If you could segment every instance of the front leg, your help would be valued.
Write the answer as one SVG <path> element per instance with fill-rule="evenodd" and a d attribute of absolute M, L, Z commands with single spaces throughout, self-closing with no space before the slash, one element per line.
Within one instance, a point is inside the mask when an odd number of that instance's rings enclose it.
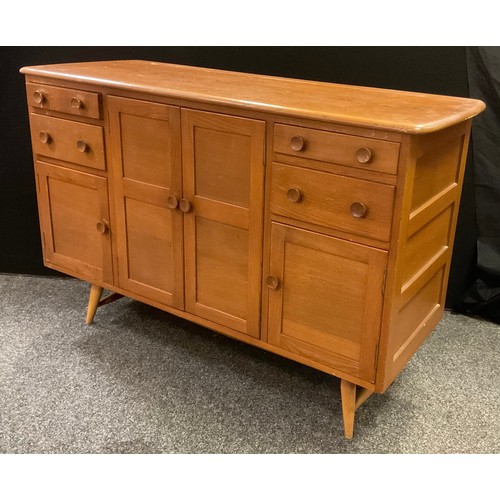
<path fill-rule="evenodd" d="M 88 307 L 86 321 L 86 325 L 88 325 L 92 322 L 99 304 L 103 291 L 103 287 L 93 284 L 92 283 L 90 291 Z"/>
<path fill-rule="evenodd" d="M 345 438 L 350 439 L 353 437 L 355 412 L 361 405 L 373 392 L 373 390 L 362 388 L 357 395 L 357 385 L 344 379 L 341 379 L 341 395 Z"/>

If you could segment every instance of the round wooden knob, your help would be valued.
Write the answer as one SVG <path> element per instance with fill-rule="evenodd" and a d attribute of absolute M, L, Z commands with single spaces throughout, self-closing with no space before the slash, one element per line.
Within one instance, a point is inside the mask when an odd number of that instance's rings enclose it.
<path fill-rule="evenodd" d="M 299 189 L 296 188 L 292 188 L 287 191 L 287 197 L 290 202 L 295 203 L 299 203 L 302 199 L 302 194 Z"/>
<path fill-rule="evenodd" d="M 190 211 L 192 207 L 190 202 L 189 201 L 185 199 L 181 199 L 179 202 L 179 207 L 182 212 L 186 213 Z"/>
<path fill-rule="evenodd" d="M 45 99 L 45 98 L 44 94 L 40 91 L 36 90 L 33 94 L 33 99 L 36 104 L 41 104 Z"/>
<path fill-rule="evenodd" d="M 84 153 L 89 149 L 89 146 L 87 142 L 83 140 L 78 140 L 76 144 L 76 146 L 79 152 Z"/>
<path fill-rule="evenodd" d="M 176 207 L 180 204 L 179 203 L 178 199 L 174 196 L 168 196 L 167 200 L 167 204 L 168 208 L 173 209 L 178 208 Z"/>
<path fill-rule="evenodd" d="M 267 286 L 271 289 L 274 290 L 278 289 L 280 285 L 280 282 L 278 278 L 274 276 L 271 275 L 267 277 L 265 281 Z"/>
<path fill-rule="evenodd" d="M 358 162 L 364 164 L 369 163 L 372 159 L 372 155 L 373 157 L 372 151 L 368 148 L 364 148 L 364 147 L 357 150 L 356 157 Z"/>
<path fill-rule="evenodd" d="M 294 151 L 300 151 L 304 150 L 305 146 L 305 142 L 302 136 L 293 136 L 291 140 L 291 149 Z"/>
<path fill-rule="evenodd" d="M 109 228 L 106 222 L 102 221 L 101 221 L 97 223 L 96 226 L 97 231 L 101 234 L 105 234 L 108 232 Z"/>
<path fill-rule="evenodd" d="M 83 103 L 79 98 L 75 97 L 74 96 L 71 100 L 71 107 L 75 109 L 79 109 L 83 108 Z"/>
<path fill-rule="evenodd" d="M 51 136 L 45 131 L 41 131 L 39 134 L 39 139 L 42 144 L 47 144 L 51 142 Z"/>
<path fill-rule="evenodd" d="M 354 202 L 356 203 L 352 203 L 350 208 L 351 214 L 354 218 L 362 218 L 366 216 L 367 212 L 367 208 L 364 204 L 359 202 Z"/>

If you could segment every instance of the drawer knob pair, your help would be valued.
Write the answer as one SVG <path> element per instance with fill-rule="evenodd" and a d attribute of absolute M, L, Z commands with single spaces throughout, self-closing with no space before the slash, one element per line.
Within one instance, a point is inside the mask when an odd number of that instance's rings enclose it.
<path fill-rule="evenodd" d="M 368 210 L 366 206 L 362 203 L 358 202 L 353 202 L 350 207 L 351 215 L 355 218 L 364 218 L 366 215 Z M 290 202 L 295 203 L 300 203 L 302 200 L 302 194 L 300 190 L 296 188 L 292 188 L 287 191 L 287 197 Z"/>
<path fill-rule="evenodd" d="M 167 204 L 168 208 L 172 209 L 176 209 L 178 207 L 182 212 L 187 213 L 191 210 L 192 206 L 190 202 L 188 200 L 184 199 L 179 200 L 174 196 L 168 196 L 167 200 Z"/>
<path fill-rule="evenodd" d="M 45 131 L 41 131 L 39 134 L 39 139 L 42 144 L 48 144 L 52 142 L 52 138 L 50 134 L 49 133 Z M 76 144 L 77 150 L 83 153 L 87 152 L 90 148 L 87 142 L 82 140 L 78 140 Z"/>

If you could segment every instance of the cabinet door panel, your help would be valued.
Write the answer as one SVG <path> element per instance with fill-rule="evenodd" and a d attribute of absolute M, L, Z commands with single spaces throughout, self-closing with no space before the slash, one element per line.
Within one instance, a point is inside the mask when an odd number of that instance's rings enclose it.
<path fill-rule="evenodd" d="M 387 253 L 377 249 L 291 227 L 272 223 L 270 273 L 279 280 L 279 286 L 269 292 L 269 342 L 295 352 L 310 356 L 319 361 L 369 381 L 373 380 L 375 369 L 375 350 L 378 340 L 382 299 L 382 285 Z"/>
<path fill-rule="evenodd" d="M 191 203 L 192 208 L 184 218 L 185 242 L 186 309 L 197 315 L 253 336 L 259 337 L 262 231 L 265 123 L 257 120 L 182 109 L 183 170 L 183 197 Z"/>
<path fill-rule="evenodd" d="M 239 330 L 243 330 L 248 316 L 248 231 L 240 228 L 198 217 L 196 229 L 197 287 L 197 310 L 206 315 L 225 315 L 224 320 L 225 324 Z"/>
<path fill-rule="evenodd" d="M 162 207 L 131 198 L 125 198 L 125 215 L 127 223 L 128 247 L 128 272 L 130 280 L 137 283 L 145 283 L 159 290 L 173 290 L 175 285 L 171 267 L 174 259 L 173 250 L 171 225 L 172 227 L 171 211 L 167 211 Z"/>
<path fill-rule="evenodd" d="M 64 267 L 67 272 L 75 271 L 79 277 L 84 277 L 90 281 L 113 283 L 110 230 L 106 230 L 103 234 L 97 231 L 97 223 L 103 223 L 105 228 L 109 228 L 109 216 L 107 179 L 38 161 L 35 165 L 38 184 L 39 207 L 44 247 L 44 258 L 49 263 Z"/>
<path fill-rule="evenodd" d="M 181 195 L 180 130 L 180 108 L 160 104 L 116 97 L 109 97 L 112 160 L 111 171 L 113 184 L 117 227 L 118 279 L 121 287 L 162 303 L 182 309 L 184 305 L 183 264 L 183 241 L 182 212 L 168 207 L 167 200 L 170 195 L 178 199 Z"/>

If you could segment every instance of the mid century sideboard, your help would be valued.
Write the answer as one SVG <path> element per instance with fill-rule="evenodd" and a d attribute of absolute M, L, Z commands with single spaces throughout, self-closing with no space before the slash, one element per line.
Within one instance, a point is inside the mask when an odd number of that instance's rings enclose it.
<path fill-rule="evenodd" d="M 129 60 L 22 67 L 25 74 L 44 261 L 46 266 L 91 283 L 87 322 L 91 322 L 98 307 L 124 295 L 159 308 L 229 336 L 341 378 L 341 395 L 346 438 L 352 438 L 356 408 L 373 392 L 383 393 L 442 317 L 472 118 L 484 109 L 484 103 L 470 99 L 288 79 L 153 62 Z M 103 288 L 114 293 L 102 300 Z"/>

